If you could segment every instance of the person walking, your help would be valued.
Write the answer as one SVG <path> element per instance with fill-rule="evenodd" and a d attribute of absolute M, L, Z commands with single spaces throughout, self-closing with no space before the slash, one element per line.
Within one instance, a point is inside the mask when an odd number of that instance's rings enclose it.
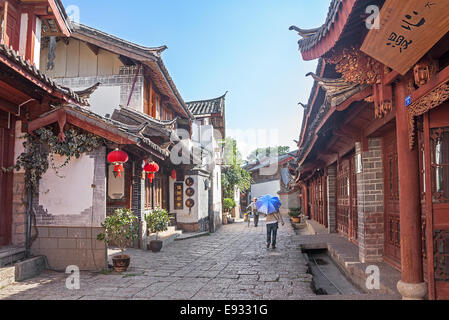
<path fill-rule="evenodd" d="M 257 227 L 258 225 L 259 217 L 259 213 L 256 206 L 257 198 L 254 198 L 250 205 L 247 208 L 247 210 L 250 209 L 254 217 L 254 226 Z M 250 219 L 249 217 L 248 219 Z"/>
<path fill-rule="evenodd" d="M 271 243 L 273 249 L 277 248 L 276 247 L 277 231 L 279 227 L 279 223 L 281 223 L 284 227 L 284 222 L 279 212 L 280 211 L 278 211 L 271 214 L 264 214 L 266 217 L 267 239 L 267 248 L 269 248 Z"/>

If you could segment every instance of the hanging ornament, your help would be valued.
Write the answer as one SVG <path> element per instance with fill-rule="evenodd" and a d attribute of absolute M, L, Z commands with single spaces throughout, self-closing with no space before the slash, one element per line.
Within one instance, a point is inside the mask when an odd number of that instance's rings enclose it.
<path fill-rule="evenodd" d="M 144 170 L 147 175 L 149 179 L 151 184 L 152 182 L 155 177 L 155 172 L 156 174 L 159 170 L 159 165 L 153 161 L 154 162 L 149 163 L 147 160 L 146 163 L 144 167 Z"/>
<path fill-rule="evenodd" d="M 123 163 L 127 162 L 129 158 L 127 153 L 123 151 L 121 151 L 118 148 L 108 154 L 107 158 L 108 162 L 114 165 L 114 175 L 119 178 L 121 177 L 121 172 L 125 172 L 124 171 Z"/>
<path fill-rule="evenodd" d="M 176 176 L 176 171 L 174 168 L 171 172 L 171 178 L 174 180 L 176 180 L 177 174 Z"/>

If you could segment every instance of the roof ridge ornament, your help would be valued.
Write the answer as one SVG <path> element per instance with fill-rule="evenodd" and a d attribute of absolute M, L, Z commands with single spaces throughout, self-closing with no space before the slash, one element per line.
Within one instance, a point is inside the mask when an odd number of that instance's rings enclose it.
<path fill-rule="evenodd" d="M 296 31 L 303 39 L 312 37 L 314 35 L 319 31 L 321 27 L 317 28 L 309 29 L 303 29 L 299 28 L 296 26 L 293 25 L 289 27 L 290 32 L 291 31 Z"/>

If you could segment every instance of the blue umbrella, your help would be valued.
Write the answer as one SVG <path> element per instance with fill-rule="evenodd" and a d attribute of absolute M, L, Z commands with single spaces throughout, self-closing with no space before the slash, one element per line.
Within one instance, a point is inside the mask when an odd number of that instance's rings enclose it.
<path fill-rule="evenodd" d="M 281 203 L 278 197 L 273 197 L 270 195 L 264 195 L 266 196 L 259 197 L 257 201 L 256 202 L 256 208 L 259 212 L 269 215 L 267 214 L 272 214 L 278 211 L 281 206 Z"/>

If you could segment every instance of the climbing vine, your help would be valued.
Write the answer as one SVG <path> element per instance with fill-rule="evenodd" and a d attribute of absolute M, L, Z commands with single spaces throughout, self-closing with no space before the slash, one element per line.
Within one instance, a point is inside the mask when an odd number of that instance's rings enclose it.
<path fill-rule="evenodd" d="M 32 134 L 25 134 L 26 140 L 23 145 L 27 151 L 21 154 L 18 158 L 14 168 L 19 171 L 22 167 L 25 171 L 25 183 L 28 190 L 37 191 L 38 189 L 39 181 L 48 169 L 50 167 L 55 170 L 56 174 L 60 177 L 59 170 L 67 165 L 73 157 L 78 159 L 83 153 L 92 151 L 103 145 L 104 141 L 102 138 L 90 133 L 85 133 L 73 128 L 64 131 L 65 137 L 65 142 L 58 141 L 58 136 L 54 134 L 52 130 L 47 128 L 40 128 Z M 65 156 L 67 160 L 61 165 L 57 166 L 55 163 L 54 155 Z"/>

